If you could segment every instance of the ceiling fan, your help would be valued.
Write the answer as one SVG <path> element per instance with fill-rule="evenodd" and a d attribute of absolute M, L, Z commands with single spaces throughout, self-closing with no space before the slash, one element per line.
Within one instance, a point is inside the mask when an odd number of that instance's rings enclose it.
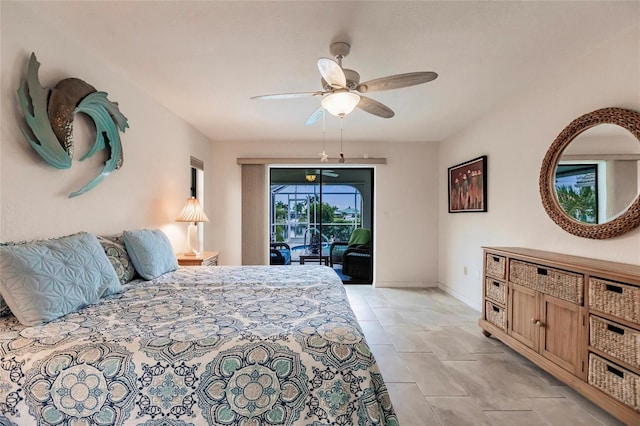
<path fill-rule="evenodd" d="M 317 61 L 317 66 L 322 77 L 321 82 L 323 90 L 311 92 L 302 92 L 262 95 L 250 99 L 282 99 L 312 97 L 322 97 L 321 106 L 306 120 L 305 125 L 310 125 L 318 121 L 322 116 L 325 109 L 334 115 L 342 117 L 352 111 L 356 107 L 371 114 L 384 118 L 391 118 L 396 114 L 387 106 L 373 99 L 357 94 L 402 88 L 429 82 L 437 78 L 438 74 L 434 72 L 415 72 L 393 75 L 375 79 L 360 83 L 360 76 L 358 72 L 342 67 L 342 59 L 350 53 L 350 45 L 345 42 L 337 42 L 330 45 L 330 53 L 335 59 L 321 57 Z"/>

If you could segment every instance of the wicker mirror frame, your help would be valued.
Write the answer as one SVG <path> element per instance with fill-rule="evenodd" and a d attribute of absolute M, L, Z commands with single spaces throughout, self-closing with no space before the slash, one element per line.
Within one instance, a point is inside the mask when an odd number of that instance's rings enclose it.
<path fill-rule="evenodd" d="M 640 142 L 640 113 L 632 110 L 617 108 L 604 108 L 586 114 L 572 121 L 557 137 L 548 150 L 543 160 L 539 181 L 539 187 L 543 205 L 547 213 L 554 222 L 567 232 L 580 237 L 595 239 L 605 239 L 615 237 L 634 229 L 640 225 L 640 193 L 625 211 L 610 221 L 600 224 L 586 224 L 578 221 L 569 216 L 560 206 L 555 195 L 555 178 L 556 168 L 560 157 L 565 148 L 581 133 L 594 126 L 601 124 L 612 124 L 620 126 L 629 131 Z"/>

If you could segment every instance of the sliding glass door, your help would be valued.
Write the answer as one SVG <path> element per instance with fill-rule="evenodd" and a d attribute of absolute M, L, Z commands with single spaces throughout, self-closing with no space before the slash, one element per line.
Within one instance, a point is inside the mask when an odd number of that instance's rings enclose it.
<path fill-rule="evenodd" d="M 341 277 L 345 283 L 371 283 L 373 270 L 373 168 L 283 168 L 275 167 L 270 169 L 270 246 L 272 264 L 324 264 L 333 268 Z"/>

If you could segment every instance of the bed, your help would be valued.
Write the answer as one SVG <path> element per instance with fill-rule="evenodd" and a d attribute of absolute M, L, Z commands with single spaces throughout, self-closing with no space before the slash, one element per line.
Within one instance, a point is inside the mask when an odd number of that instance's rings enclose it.
<path fill-rule="evenodd" d="M 31 327 L 23 326 L 13 317 L 0 318 L 0 424 L 121 425 L 290 425 L 394 425 L 398 423 L 380 371 L 349 304 L 341 281 L 332 269 L 325 266 L 306 265 L 302 266 L 230 266 L 181 268 L 148 281 L 139 279 L 129 282 L 121 293 L 102 298 L 100 302 L 42 325 Z"/>

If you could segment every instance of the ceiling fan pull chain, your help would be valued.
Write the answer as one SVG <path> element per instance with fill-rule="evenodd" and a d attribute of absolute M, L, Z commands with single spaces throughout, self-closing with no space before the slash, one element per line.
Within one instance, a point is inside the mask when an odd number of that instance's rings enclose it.
<path fill-rule="evenodd" d="M 339 163 L 344 163 L 345 161 L 343 150 L 343 125 L 344 115 L 340 115 L 340 125 L 341 123 L 340 132 L 340 152 L 339 157 L 340 155 Z"/>
<path fill-rule="evenodd" d="M 325 152 L 325 145 L 326 127 L 325 115 L 325 111 L 323 108 L 322 117 L 323 125 L 323 129 L 322 142 L 323 152 Z"/>
<path fill-rule="evenodd" d="M 321 158 L 321 163 L 329 162 L 328 161 L 328 155 L 326 154 L 325 141 L 326 130 L 325 119 L 325 111 L 326 110 L 322 109 L 322 118 L 323 126 L 322 141 L 322 145 L 323 151 L 319 154 Z"/>

